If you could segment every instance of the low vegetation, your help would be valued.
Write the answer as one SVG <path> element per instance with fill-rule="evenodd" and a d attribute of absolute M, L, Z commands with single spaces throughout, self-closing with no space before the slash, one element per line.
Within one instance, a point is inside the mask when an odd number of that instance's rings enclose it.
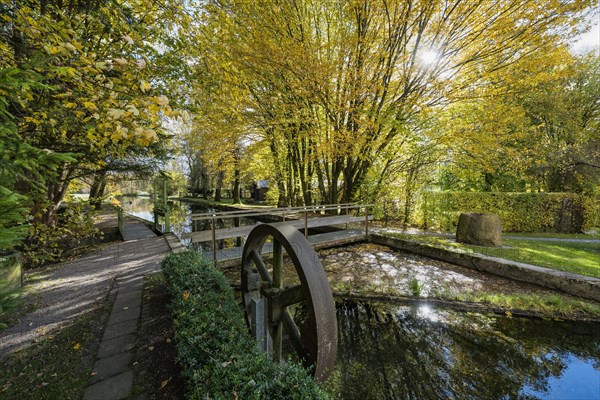
<path fill-rule="evenodd" d="M 459 215 L 464 212 L 485 213 L 490 213 L 499 215 L 502 221 L 502 229 L 507 232 L 578 232 L 592 230 L 600 224 L 600 197 L 596 195 L 586 195 L 574 193 L 521 193 L 444 191 L 427 193 L 422 200 L 414 223 L 426 228 L 450 232 L 455 232 Z"/>
<path fill-rule="evenodd" d="M 102 235 L 100 231 L 95 225 L 94 213 L 84 209 L 84 204 L 76 202 L 69 205 L 57 215 L 57 222 L 55 226 L 50 226 L 38 223 L 34 223 L 31 228 L 31 234 L 26 241 L 23 249 L 24 265 L 28 269 L 41 267 L 50 264 L 64 261 L 80 254 L 91 244 L 98 240 Z"/>
<path fill-rule="evenodd" d="M 530 293 L 512 294 L 468 292 L 454 294 L 451 299 L 457 300 L 490 304 L 508 312 L 516 312 L 556 319 L 583 320 L 592 319 L 597 321 L 600 317 L 600 304 L 582 300 L 559 294 L 540 294 Z"/>
<path fill-rule="evenodd" d="M 168 256 L 163 263 L 163 271 L 169 286 L 178 356 L 183 375 L 187 382 L 187 398 L 192 399 L 273 399 L 277 398 L 296 399 L 326 399 L 327 395 L 306 372 L 302 367 L 291 362 L 276 364 L 269 360 L 265 353 L 261 352 L 248 334 L 241 312 L 226 278 L 196 252 L 185 252 Z"/>
<path fill-rule="evenodd" d="M 18 292 L 10 292 L 4 293 L 0 292 L 0 330 L 4 329 L 8 325 L 8 321 L 11 320 L 12 313 L 21 303 L 20 296 Z"/>
<path fill-rule="evenodd" d="M 62 329 L 57 334 L 49 333 L 29 347 L 3 358 L 0 370 L 0 398 L 4 400 L 39 399 L 80 399 L 88 383 L 98 345 L 97 340 L 98 333 L 102 328 L 101 322 L 103 310 L 98 310 L 89 313 L 77 319 L 70 325 Z"/>

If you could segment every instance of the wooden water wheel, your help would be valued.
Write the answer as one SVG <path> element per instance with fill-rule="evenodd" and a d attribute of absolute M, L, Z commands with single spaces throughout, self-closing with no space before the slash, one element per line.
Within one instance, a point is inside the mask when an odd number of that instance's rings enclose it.
<path fill-rule="evenodd" d="M 289 338 L 290 343 L 308 368 L 319 381 L 325 381 L 332 371 L 335 361 L 337 349 L 337 326 L 334 300 L 324 269 L 313 247 L 297 229 L 286 223 L 260 224 L 250 232 L 243 250 L 241 277 L 241 286 L 247 321 L 250 326 L 255 325 L 257 331 L 265 332 L 265 350 L 272 352 L 274 360 L 280 362 L 284 359 L 283 337 Z M 283 259 L 284 249 L 292 263 L 301 284 L 284 287 L 284 276 Z M 295 320 L 290 307 L 300 303 L 304 310 L 302 321 Z M 263 257 L 262 252 L 266 246 L 272 246 L 272 262 Z M 264 307 L 263 317 L 257 317 L 256 306 Z M 272 238 L 271 243 L 266 243 L 268 238 Z"/>

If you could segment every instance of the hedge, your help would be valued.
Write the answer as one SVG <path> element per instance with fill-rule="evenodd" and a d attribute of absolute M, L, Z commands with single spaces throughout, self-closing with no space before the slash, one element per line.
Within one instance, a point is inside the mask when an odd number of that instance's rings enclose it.
<path fill-rule="evenodd" d="M 280 364 L 273 363 L 257 346 L 248 333 L 241 310 L 225 277 L 197 252 L 188 251 L 167 256 L 161 265 L 169 287 L 178 357 L 187 386 L 187 399 L 327 399 L 327 395 L 307 373 L 302 367 L 291 362 Z"/>
<path fill-rule="evenodd" d="M 494 192 L 429 192 L 424 195 L 421 202 L 419 214 L 414 222 L 426 229 L 438 229 L 444 231 L 455 231 L 458 216 L 463 212 L 488 213 L 499 214 L 504 232 L 553 232 L 578 233 L 600 227 L 600 196 L 587 196 L 571 193 L 516 193 Z"/>

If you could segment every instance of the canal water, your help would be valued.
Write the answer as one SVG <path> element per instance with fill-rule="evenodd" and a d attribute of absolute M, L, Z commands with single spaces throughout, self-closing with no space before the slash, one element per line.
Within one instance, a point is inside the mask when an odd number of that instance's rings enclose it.
<path fill-rule="evenodd" d="M 186 233 L 211 230 L 211 220 L 199 221 L 192 221 L 191 214 L 219 211 L 205 206 L 179 201 L 169 200 L 170 217 L 171 231 L 181 238 Z M 131 196 L 122 196 L 120 199 L 123 210 L 128 213 L 148 221 L 153 222 L 153 202 L 149 197 Z M 246 218 L 215 219 L 216 229 L 228 228 L 236 226 L 255 225 L 256 221 Z M 238 246 L 239 242 L 234 238 L 217 241 L 217 249 L 224 249 Z M 211 251 L 211 243 L 206 242 L 202 243 L 195 243 L 194 247 L 208 253 Z M 162 217 L 159 217 L 159 224 L 164 230 L 164 222 Z M 190 244 L 189 240 L 181 240 L 186 246 Z"/>
<path fill-rule="evenodd" d="M 387 304 L 346 302 L 336 303 L 339 335 L 338 356 L 334 373 L 327 386 L 340 399 L 405 399 L 426 400 L 445 399 L 502 400 L 507 399 L 600 400 L 600 323 L 528 319 L 430 308 L 426 306 L 400 306 Z M 194 227 L 189 214 L 212 211 L 204 207 L 176 201 L 170 202 L 172 230 L 179 235 L 193 231 L 210 229 L 209 223 Z M 140 197 L 122 198 L 123 209 L 134 215 L 152 221 L 151 199 Z M 331 249 L 322 255 L 325 265 L 340 263 L 338 259 L 348 251 Z M 405 260 L 393 260 L 412 270 L 415 266 Z M 233 226 L 233 220 L 220 220 L 219 227 Z M 236 243 L 221 241 L 220 248 L 234 246 Z M 243 220 L 241 224 L 255 224 L 254 220 Z"/>
<path fill-rule="evenodd" d="M 341 399 L 554 399 L 591 400 L 600 399 L 600 323 L 575 323 L 518 318 L 434 309 L 426 306 L 396 306 L 385 304 L 338 302 L 337 307 L 339 338 L 338 357 L 333 377 L 328 385 Z"/>

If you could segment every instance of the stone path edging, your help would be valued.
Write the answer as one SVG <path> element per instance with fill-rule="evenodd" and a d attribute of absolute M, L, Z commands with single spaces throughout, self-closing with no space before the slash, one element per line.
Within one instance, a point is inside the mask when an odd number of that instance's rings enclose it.
<path fill-rule="evenodd" d="M 394 248 L 411 252 L 436 259 L 520 281 L 531 283 L 596 301 L 600 301 L 600 279 L 546 268 L 476 253 L 459 253 L 407 240 L 394 238 L 378 235 L 370 235 L 369 242 L 385 245 Z"/>
<path fill-rule="evenodd" d="M 122 399 L 128 397 L 133 386 L 133 372 L 131 368 L 133 357 L 132 350 L 136 347 L 138 326 L 140 314 L 143 284 L 143 275 L 128 279 L 126 275 L 118 278 L 111 294 L 115 298 L 97 355 L 97 359 L 94 369 L 94 374 L 90 380 L 91 385 L 87 388 L 83 396 L 83 400 L 104 399 Z"/>
<path fill-rule="evenodd" d="M 100 345 L 97 352 L 96 361 L 91 378 L 83 396 L 83 400 L 102 400 L 107 399 L 116 400 L 125 399 L 129 397 L 133 388 L 134 376 L 133 368 L 134 352 L 138 344 L 138 336 L 142 306 L 142 298 L 145 276 L 160 271 L 160 264 L 151 256 L 148 261 L 135 270 L 123 273 L 117 277 L 109 298 L 113 301 L 112 308 L 105 327 Z M 144 252 L 144 243 L 162 241 L 169 245 L 165 254 L 172 248 L 166 237 L 156 237 L 152 232 L 152 237 L 136 224 L 135 235 L 140 243 L 139 251 Z M 147 231 L 151 232 L 148 228 L 144 227 Z"/>

